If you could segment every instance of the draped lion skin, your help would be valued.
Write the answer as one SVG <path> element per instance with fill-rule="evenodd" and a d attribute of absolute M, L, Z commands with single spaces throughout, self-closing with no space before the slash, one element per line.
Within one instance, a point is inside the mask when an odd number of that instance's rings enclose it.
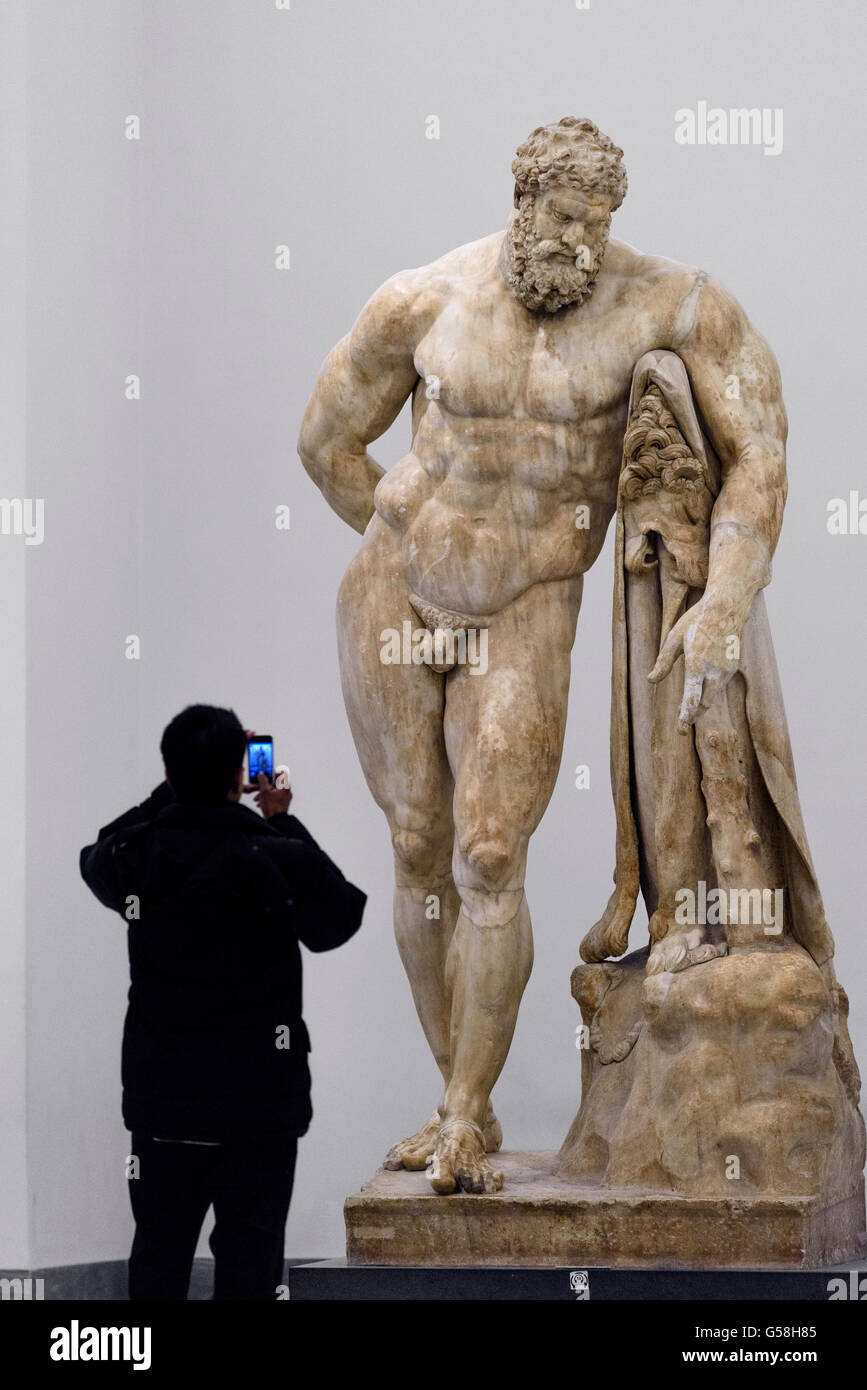
<path fill-rule="evenodd" d="M 534 131 L 513 160 L 514 207 L 505 230 L 458 248 L 425 267 L 399 272 L 376 291 L 324 363 L 299 434 L 300 459 L 334 510 L 364 538 L 339 590 L 338 626 L 342 684 L 352 732 L 369 787 L 389 821 L 395 860 L 395 933 L 417 1010 L 446 1089 L 427 1123 L 389 1151 L 388 1166 L 427 1170 L 435 1191 L 496 1192 L 503 1180 L 489 1159 L 503 1139 L 489 1099 L 507 1056 L 534 952 L 523 880 L 529 841 L 548 804 L 561 760 L 573 644 L 585 572 L 598 556 L 615 507 L 634 363 L 652 349 L 671 349 L 682 361 L 723 474 L 713 510 L 707 583 L 703 595 L 672 627 L 649 679 L 663 680 L 682 656 L 683 694 L 673 719 L 685 733 L 739 669 L 733 652 L 757 592 L 768 582 L 785 500 L 786 419 L 775 357 L 733 297 L 704 273 L 610 238 L 610 223 L 627 190 L 621 150 L 591 122 L 569 117 Z M 382 662 L 380 635 L 405 624 L 432 632 L 488 631 L 488 669 L 483 675 L 466 664 Z M 412 443 L 407 456 L 386 473 L 367 452 L 412 396 Z M 661 939 L 653 943 L 651 970 L 687 965 L 681 949 Z M 593 949 L 602 960 L 615 944 L 600 938 Z"/>

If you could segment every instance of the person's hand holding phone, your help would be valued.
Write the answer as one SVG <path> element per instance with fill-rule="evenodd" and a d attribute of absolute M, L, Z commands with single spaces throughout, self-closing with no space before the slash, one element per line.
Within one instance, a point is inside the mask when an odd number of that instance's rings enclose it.
<path fill-rule="evenodd" d="M 249 780 L 243 786 L 243 793 L 248 794 L 260 790 L 260 775 L 264 773 L 267 783 L 272 785 L 273 763 L 273 742 L 270 735 L 257 735 L 253 730 L 246 730 L 248 773 Z"/>
<path fill-rule="evenodd" d="M 253 766 L 249 766 L 251 781 L 245 784 L 243 788 L 244 793 L 255 793 L 254 799 L 264 818 L 280 813 L 286 813 L 292 800 L 292 792 L 289 786 L 275 786 L 268 775 L 260 770 L 252 781 L 254 775 Z M 258 736 L 253 730 L 246 730 L 248 749 L 248 760 L 250 760 L 250 744 L 258 749 L 267 744 L 268 763 L 273 767 L 273 742 L 269 736 Z"/>
<path fill-rule="evenodd" d="M 290 787 L 281 787 L 273 786 L 263 772 L 258 777 L 258 790 L 254 799 L 264 818 L 268 818 L 279 813 L 287 813 L 292 799 L 292 792 Z"/>

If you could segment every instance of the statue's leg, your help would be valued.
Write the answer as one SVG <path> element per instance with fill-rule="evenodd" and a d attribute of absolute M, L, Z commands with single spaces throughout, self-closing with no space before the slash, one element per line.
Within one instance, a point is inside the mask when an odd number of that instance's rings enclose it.
<path fill-rule="evenodd" d="M 488 632 L 488 670 L 474 675 L 470 666 L 458 667 L 447 677 L 445 723 L 447 753 L 455 778 L 455 835 L 454 876 L 462 904 L 448 957 L 448 978 L 452 986 L 451 1035 L 452 1076 L 446 1091 L 443 1122 L 429 1174 L 436 1191 L 491 1192 L 502 1186 L 502 1177 L 486 1159 L 482 1131 L 491 1091 L 505 1062 L 533 955 L 530 919 L 523 891 L 528 842 L 549 801 L 560 764 L 567 709 L 571 651 L 581 591 L 581 579 L 535 586 L 491 620 Z"/>
<path fill-rule="evenodd" d="M 338 641 L 343 692 L 352 733 L 370 792 L 387 817 L 393 842 L 395 872 L 394 919 L 396 940 L 425 1035 L 446 1085 L 451 1077 L 449 1038 L 451 1002 L 445 971 L 446 956 L 460 905 L 450 869 L 454 834 L 452 816 L 453 779 L 445 753 L 442 720 L 444 678 L 423 665 L 382 662 L 383 632 L 390 628 L 402 635 L 404 619 L 419 627 L 418 616 L 411 610 L 391 533 L 384 529 L 369 536 L 344 577 L 338 600 Z M 441 1118 L 436 1108 L 418 1131 L 389 1150 L 387 1166 L 424 1168 L 435 1144 Z M 487 1141 L 493 1150 L 502 1139 L 493 1113 L 486 1117 Z"/>

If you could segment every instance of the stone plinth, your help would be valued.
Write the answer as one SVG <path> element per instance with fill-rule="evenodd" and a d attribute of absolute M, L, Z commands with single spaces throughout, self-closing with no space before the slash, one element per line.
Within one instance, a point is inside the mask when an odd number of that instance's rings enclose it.
<path fill-rule="evenodd" d="M 586 1186 L 555 1175 L 559 1156 L 552 1152 L 502 1152 L 496 1159 L 505 1176 L 505 1188 L 497 1194 L 436 1196 L 422 1172 L 379 1170 L 373 1179 L 346 1201 L 347 1257 L 349 1264 L 467 1266 L 605 1266 L 612 1268 L 810 1269 L 856 1259 L 867 1253 L 863 1182 L 848 1196 L 831 1203 L 814 1197 L 685 1197 L 670 1193 Z"/>

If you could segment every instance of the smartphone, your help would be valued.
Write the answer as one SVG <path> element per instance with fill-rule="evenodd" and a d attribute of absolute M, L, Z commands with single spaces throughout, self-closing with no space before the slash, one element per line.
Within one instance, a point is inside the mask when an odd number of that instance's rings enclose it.
<path fill-rule="evenodd" d="M 256 784 L 259 773 L 265 773 L 270 783 L 273 783 L 274 768 L 273 751 L 273 741 L 270 735 L 257 735 L 248 741 L 248 760 L 249 780 L 250 784 Z"/>

